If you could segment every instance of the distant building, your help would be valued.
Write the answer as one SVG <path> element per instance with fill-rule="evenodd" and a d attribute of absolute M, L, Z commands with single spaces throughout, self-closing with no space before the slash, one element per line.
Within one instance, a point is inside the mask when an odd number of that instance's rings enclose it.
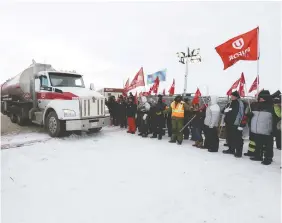
<path fill-rule="evenodd" d="M 107 98 L 111 96 L 115 96 L 115 98 L 118 98 L 121 94 L 122 96 L 123 89 L 121 88 L 103 88 L 99 90 L 98 91 L 98 92 Z"/>

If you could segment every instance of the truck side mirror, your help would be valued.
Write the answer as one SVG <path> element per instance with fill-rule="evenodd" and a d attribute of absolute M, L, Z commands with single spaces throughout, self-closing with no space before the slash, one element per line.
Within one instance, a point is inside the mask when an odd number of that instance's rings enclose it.
<path fill-rule="evenodd" d="M 35 92 L 39 92 L 40 90 L 40 83 L 41 85 L 40 80 L 39 78 L 36 78 L 34 82 L 35 87 L 34 85 Z"/>
<path fill-rule="evenodd" d="M 90 86 L 90 90 L 94 90 L 93 91 L 95 90 L 94 83 L 91 83 Z"/>

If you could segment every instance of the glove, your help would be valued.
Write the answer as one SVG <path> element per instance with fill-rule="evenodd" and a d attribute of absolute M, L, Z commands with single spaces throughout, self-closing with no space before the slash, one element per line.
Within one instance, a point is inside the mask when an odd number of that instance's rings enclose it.
<path fill-rule="evenodd" d="M 227 113 L 233 109 L 231 108 L 227 108 L 223 111 L 226 113 Z"/>
<path fill-rule="evenodd" d="M 237 129 L 240 131 L 243 131 L 243 128 L 239 126 Z"/>
<path fill-rule="evenodd" d="M 146 114 L 143 115 L 143 120 L 145 121 L 148 115 Z"/>
<path fill-rule="evenodd" d="M 251 118 L 255 115 L 254 114 L 253 112 L 249 112 L 246 116 L 250 119 L 253 119 Z"/>

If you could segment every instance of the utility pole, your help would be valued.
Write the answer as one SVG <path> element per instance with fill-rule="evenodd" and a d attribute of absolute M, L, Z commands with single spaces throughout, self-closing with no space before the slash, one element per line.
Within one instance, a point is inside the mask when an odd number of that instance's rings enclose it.
<path fill-rule="evenodd" d="M 199 63 L 201 62 L 200 49 L 201 48 L 194 49 L 190 52 L 189 46 L 188 48 L 187 46 L 187 51 L 186 55 L 184 52 L 178 52 L 177 55 L 180 58 L 179 62 L 186 65 L 184 79 L 184 87 L 183 94 L 184 96 L 187 92 L 187 88 L 188 72 L 189 63 Z"/>

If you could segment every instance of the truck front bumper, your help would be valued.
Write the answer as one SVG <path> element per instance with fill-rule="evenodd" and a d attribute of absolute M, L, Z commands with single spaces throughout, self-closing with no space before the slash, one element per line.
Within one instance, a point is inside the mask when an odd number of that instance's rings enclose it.
<path fill-rule="evenodd" d="M 66 131 L 89 131 L 90 129 L 94 129 L 101 128 L 105 126 L 109 125 L 110 121 L 110 117 L 106 116 L 102 118 L 95 118 L 76 120 L 66 120 Z"/>

